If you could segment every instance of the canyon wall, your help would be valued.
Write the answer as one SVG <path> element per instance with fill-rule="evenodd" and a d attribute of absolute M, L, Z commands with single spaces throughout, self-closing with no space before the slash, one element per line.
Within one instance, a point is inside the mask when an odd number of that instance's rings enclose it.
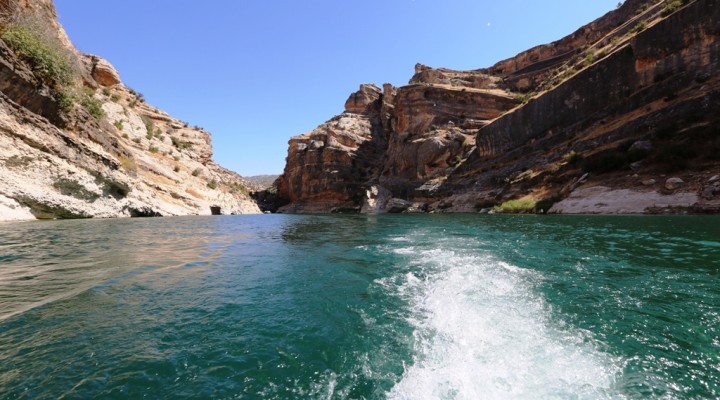
<path fill-rule="evenodd" d="M 119 74 L 110 63 L 100 57 L 78 53 L 57 21 L 52 0 L 0 0 L 0 145 L 3 149 L 0 159 L 0 220 L 109 217 L 232 214 L 261 212 L 249 196 L 249 184 L 238 175 L 221 167 L 212 161 L 212 150 L 209 132 L 193 127 L 144 102 L 143 95 L 122 84 Z"/>
<path fill-rule="evenodd" d="M 366 212 L 466 212 L 502 210 L 502 204 L 517 198 L 533 205 L 523 211 L 604 213 L 621 212 L 716 212 L 720 210 L 720 81 L 720 9 L 716 0 L 674 1 L 629 1 L 565 38 L 529 50 L 491 67 L 467 72 L 417 65 L 409 84 L 403 87 L 364 85 L 348 99 L 344 113 L 307 134 L 291 139 L 286 168 L 278 183 L 278 210 L 285 212 L 361 211 Z M 623 203 L 622 198 L 640 199 L 631 206 Z M 577 197 L 584 196 L 589 204 L 578 206 Z M 593 203 L 593 195 L 604 200 Z"/>

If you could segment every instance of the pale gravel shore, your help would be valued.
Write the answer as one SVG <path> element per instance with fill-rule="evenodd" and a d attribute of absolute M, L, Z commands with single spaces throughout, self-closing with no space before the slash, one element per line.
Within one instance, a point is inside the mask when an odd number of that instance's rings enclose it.
<path fill-rule="evenodd" d="M 653 208 L 669 208 L 676 207 L 685 208 L 690 207 L 697 203 L 700 199 L 696 193 L 684 192 L 679 192 L 668 195 L 661 194 L 655 191 L 643 191 L 628 189 L 613 189 L 603 186 L 594 186 L 575 189 L 569 197 L 553 205 L 548 212 L 552 214 L 642 214 Z"/>
<path fill-rule="evenodd" d="M 5 221 L 14 221 L 33 220 L 37 218 L 31 213 L 29 208 L 21 205 L 14 200 L 4 196 L 0 194 L 0 222 Z"/>

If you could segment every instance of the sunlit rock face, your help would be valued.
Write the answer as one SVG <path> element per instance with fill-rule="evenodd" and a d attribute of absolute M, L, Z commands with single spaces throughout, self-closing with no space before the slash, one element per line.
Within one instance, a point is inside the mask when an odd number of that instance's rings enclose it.
<path fill-rule="evenodd" d="M 5 35 L 0 43 L 0 145 L 3 149 L 0 159 L 0 220 L 39 218 L 82 218 L 103 217 L 193 215 L 256 213 L 261 211 L 248 195 L 248 184 L 238 175 L 213 163 L 210 135 L 201 128 L 195 128 L 146 103 L 140 94 L 126 87 L 120 80 L 120 75 L 110 63 L 100 57 L 82 54 L 75 49 L 57 20 L 54 6 L 51 0 L 1 0 L 0 5 L 0 24 L 4 29 L 35 37 L 53 57 L 52 65 L 42 64 L 24 51 L 22 44 Z M 64 75 L 48 73 L 47 69 L 63 66 Z"/>
<path fill-rule="evenodd" d="M 336 209 L 388 210 L 382 202 L 395 198 L 395 204 L 418 204 L 429 212 L 479 211 L 513 198 L 528 198 L 539 203 L 537 210 L 547 211 L 553 203 L 569 196 L 593 192 L 585 188 L 602 185 L 610 190 L 630 189 L 646 194 L 647 206 L 634 202 L 632 212 L 718 212 L 720 204 L 707 180 L 720 172 L 718 126 L 720 122 L 720 40 L 720 9 L 714 0 L 648 3 L 640 0 L 628 0 L 612 11 L 557 42 L 535 47 L 483 70 L 461 71 L 417 65 L 410 83 L 403 87 L 364 85 L 346 101 L 346 113 L 320 126 L 316 131 L 291 139 L 285 174 L 278 180 L 286 211 L 326 212 Z M 656 207 L 649 203 L 669 189 L 644 182 L 664 182 L 669 172 L 688 183 L 678 190 L 699 201 L 679 206 Z M 318 147 L 333 141 L 347 144 Z M 338 120 L 355 120 L 338 127 Z M 631 146 L 640 141 L 645 147 Z"/>

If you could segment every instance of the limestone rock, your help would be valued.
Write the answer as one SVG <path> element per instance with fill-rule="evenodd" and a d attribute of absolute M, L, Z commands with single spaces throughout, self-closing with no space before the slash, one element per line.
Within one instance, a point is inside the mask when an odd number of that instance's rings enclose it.
<path fill-rule="evenodd" d="M 339 116 L 321 125 L 314 130 L 303 135 L 290 139 L 287 161 L 283 174 L 278 179 L 278 197 L 292 203 L 297 203 L 292 207 L 281 208 L 282 212 L 327 212 L 333 209 L 360 209 L 358 194 L 364 192 L 363 187 L 364 181 L 360 179 L 364 169 L 368 169 L 368 154 L 373 152 L 374 128 L 366 116 L 354 113 L 347 113 Z"/>
<path fill-rule="evenodd" d="M 681 178 L 675 177 L 671 177 L 666 180 L 665 184 L 665 188 L 669 190 L 674 190 L 685 186 L 687 184 Z"/>
<path fill-rule="evenodd" d="M 719 193 L 720 195 L 720 187 L 714 185 L 710 185 L 703 188 L 701 195 L 704 199 L 709 200 L 714 199 Z"/>
<path fill-rule="evenodd" d="M 665 210 L 673 207 L 680 208 L 691 208 L 698 200 L 698 196 L 693 193 L 678 193 L 670 195 L 665 195 L 652 191 L 648 192 L 629 189 L 614 189 L 603 186 L 591 186 L 593 187 L 578 188 L 567 198 L 553 205 L 547 213 L 554 214 L 641 214 L 653 209 Z"/>
<path fill-rule="evenodd" d="M 383 187 L 378 185 L 372 185 L 366 192 L 363 205 L 361 209 L 361 213 L 370 214 L 375 214 L 385 212 L 385 207 L 392 194 L 390 191 Z"/>
<path fill-rule="evenodd" d="M 0 2 L 0 11 L 30 15 L 56 34 L 58 48 L 65 48 L 72 64 L 80 66 L 76 79 L 86 87 L 74 87 L 76 91 L 87 90 L 89 98 L 101 107 L 102 115 L 92 115 L 80 101 L 72 105 L 69 110 L 60 106 L 53 87 L 22 59 L 18 58 L 4 42 L 0 41 L 0 136 L 0 148 L 5 149 L 0 156 L 0 220 L 43 218 L 91 218 L 259 213 L 257 205 L 249 196 L 246 182 L 238 175 L 212 162 L 210 135 L 202 129 L 193 128 L 146 103 L 120 82 L 117 72 L 107 61 L 95 56 L 80 54 L 74 49 L 56 20 L 54 6 L 50 0 Z M 98 91 L 98 83 L 106 87 Z"/>
<path fill-rule="evenodd" d="M 654 179 L 647 179 L 640 182 L 645 186 L 651 186 L 655 184 L 656 182 L 656 180 Z"/>
<path fill-rule="evenodd" d="M 280 180 L 279 198 L 292 210 L 324 212 L 337 207 L 359 209 L 369 200 L 368 188 L 381 185 L 395 198 L 429 206 L 429 212 L 472 212 L 489 207 L 504 199 L 536 196 L 550 204 L 569 196 L 608 197 L 615 206 L 588 206 L 589 212 L 651 212 L 670 208 L 650 204 L 638 188 L 641 174 L 626 173 L 628 168 L 658 175 L 666 170 L 689 177 L 689 183 L 718 170 L 719 143 L 708 139 L 710 130 L 720 122 L 720 41 L 718 33 L 720 10 L 713 0 L 694 0 L 670 15 L 663 15 L 664 2 L 648 4 L 645 0 L 626 0 L 616 9 L 558 41 L 533 48 L 485 69 L 458 71 L 417 64 L 410 84 L 396 88 L 386 83 L 381 92 L 377 87 L 364 85 L 348 99 L 345 115 L 335 117 L 312 133 L 313 139 L 305 135 L 291 139 L 286 170 Z M 362 128 L 327 128 L 348 115 L 366 122 Z M 689 196 L 673 203 L 669 198 L 647 195 L 652 199 L 687 208 Z M 625 209 L 618 197 L 624 189 L 633 199 L 632 206 Z M 718 211 L 720 207 L 699 201 L 692 210 Z M 578 190 L 585 186 L 606 187 L 610 195 Z M 648 178 L 641 182 L 646 191 L 658 183 Z M 694 183 L 686 185 L 687 192 L 703 193 Z M 645 21 L 648 29 L 638 32 L 632 28 Z M 345 140 L 351 144 L 339 147 L 331 143 Z M 678 190 L 674 198 L 686 196 Z M 572 161 L 563 157 L 573 153 Z"/>
<path fill-rule="evenodd" d="M 92 56 L 92 68 L 91 73 L 96 82 L 103 86 L 109 87 L 121 83 L 120 76 L 114 67 L 106 60 L 96 56 Z"/>
<path fill-rule="evenodd" d="M 349 113 L 364 114 L 368 112 L 373 108 L 376 107 L 381 96 L 381 90 L 376 86 L 372 84 L 364 84 L 360 86 L 360 90 L 350 95 L 345 104 L 345 112 Z"/>
<path fill-rule="evenodd" d="M 388 213 L 401 213 L 406 211 L 413 205 L 412 202 L 406 200 L 395 198 L 391 198 L 387 203 L 386 208 Z"/>

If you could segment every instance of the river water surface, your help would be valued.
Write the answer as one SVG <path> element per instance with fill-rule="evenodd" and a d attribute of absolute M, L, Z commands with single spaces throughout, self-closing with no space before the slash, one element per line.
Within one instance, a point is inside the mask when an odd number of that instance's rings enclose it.
<path fill-rule="evenodd" d="M 447 215 L 315 216 L 263 215 L 257 216 L 63 221 L 2 224 L 0 228 L 0 399 L 111 398 L 334 399 L 695 399 L 720 397 L 720 217 L 579 217 Z"/>

